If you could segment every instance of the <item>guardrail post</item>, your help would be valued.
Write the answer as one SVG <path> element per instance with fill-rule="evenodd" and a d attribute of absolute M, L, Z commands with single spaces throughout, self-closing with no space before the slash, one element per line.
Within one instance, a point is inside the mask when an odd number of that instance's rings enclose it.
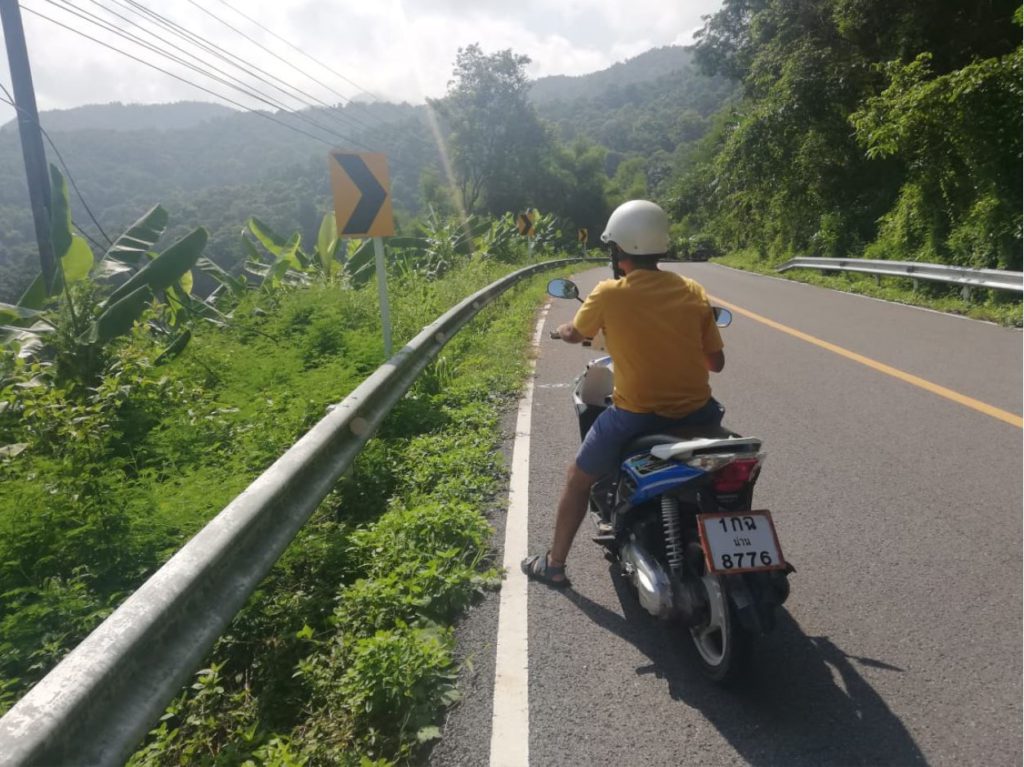
<path fill-rule="evenodd" d="M 972 286 L 968 285 L 964 285 L 961 291 L 961 295 L 962 299 L 966 302 L 970 302 L 972 297 Z"/>

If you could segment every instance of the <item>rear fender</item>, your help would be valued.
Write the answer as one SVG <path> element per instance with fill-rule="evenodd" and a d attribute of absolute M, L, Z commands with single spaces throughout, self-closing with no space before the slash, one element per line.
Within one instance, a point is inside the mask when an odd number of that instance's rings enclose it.
<path fill-rule="evenodd" d="M 728 597 L 743 628 L 757 635 L 767 634 L 774 629 L 776 620 L 775 610 L 781 603 L 778 593 L 771 583 L 771 572 L 757 572 L 724 576 Z"/>
<path fill-rule="evenodd" d="M 728 599 L 734 609 L 736 615 L 744 630 L 755 635 L 762 635 L 767 632 L 754 597 L 744 579 L 742 574 L 723 577 Z"/>

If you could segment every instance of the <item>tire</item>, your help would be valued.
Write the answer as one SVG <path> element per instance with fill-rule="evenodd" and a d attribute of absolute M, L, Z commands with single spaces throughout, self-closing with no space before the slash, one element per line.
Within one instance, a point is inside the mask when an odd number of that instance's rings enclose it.
<path fill-rule="evenodd" d="M 720 576 L 705 575 L 701 578 L 708 597 L 708 618 L 703 624 L 689 629 L 698 661 L 704 672 L 712 681 L 724 685 L 735 683 L 749 670 L 753 648 L 751 635 L 741 626 L 728 595 L 724 581 Z"/>

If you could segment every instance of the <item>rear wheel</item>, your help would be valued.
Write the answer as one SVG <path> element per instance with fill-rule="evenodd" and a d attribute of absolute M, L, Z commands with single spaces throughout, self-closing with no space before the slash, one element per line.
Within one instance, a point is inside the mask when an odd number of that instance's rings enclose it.
<path fill-rule="evenodd" d="M 752 651 L 752 636 L 739 624 L 729 599 L 721 576 L 705 575 L 701 579 L 708 598 L 707 621 L 689 629 L 697 654 L 698 659 L 704 671 L 713 681 L 724 684 L 734 682 L 748 667 Z"/>

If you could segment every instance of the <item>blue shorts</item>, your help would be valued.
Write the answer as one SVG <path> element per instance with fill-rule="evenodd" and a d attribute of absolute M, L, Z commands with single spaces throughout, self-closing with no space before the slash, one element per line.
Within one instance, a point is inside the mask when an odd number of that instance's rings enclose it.
<path fill-rule="evenodd" d="M 590 475 L 599 477 L 611 473 L 619 463 L 622 451 L 628 442 L 645 434 L 652 434 L 684 426 L 719 426 L 724 416 L 724 407 L 712 397 L 702 406 L 693 412 L 680 418 L 671 418 L 651 413 L 634 413 L 611 406 L 601 413 L 592 425 L 578 451 L 575 461 L 578 468 Z"/>

